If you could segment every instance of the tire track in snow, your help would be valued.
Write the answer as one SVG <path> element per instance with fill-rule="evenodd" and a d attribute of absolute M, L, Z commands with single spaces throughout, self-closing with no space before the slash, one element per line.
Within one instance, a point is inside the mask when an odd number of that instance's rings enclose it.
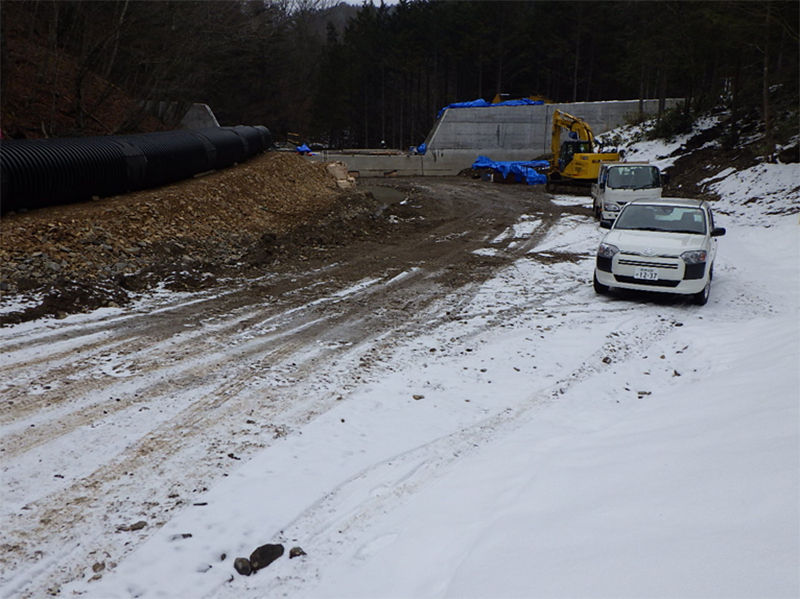
<path fill-rule="evenodd" d="M 73 480 L 47 480 L 37 499 L 18 512 L 8 514 L 2 586 L 6 590 L 21 580 L 21 597 L 43 596 L 51 585 L 82 576 L 93 553 L 117 562 L 223 474 L 231 454 L 241 457 L 272 442 L 272 437 L 304 424 L 335 404 L 338 393 L 356 387 L 375 364 L 416 335 L 453 319 L 495 269 L 527 251 L 554 221 L 546 218 L 536 233 L 505 248 L 498 260 L 472 255 L 471 250 L 491 236 L 474 230 L 498 222 L 496 209 L 509 210 L 494 198 L 446 225 L 452 231 L 466 223 L 458 234 L 434 232 L 423 242 L 381 249 L 379 256 L 355 256 L 354 262 L 326 266 L 326 284 L 320 286 L 319 271 L 288 272 L 220 295 L 210 294 L 161 303 L 148 313 L 144 304 L 133 313 L 74 324 L 62 323 L 43 335 L 20 333 L 4 340 L 5 351 L 21 356 L 5 373 L 23 376 L 19 371 L 29 368 L 44 391 L 8 413 L 19 421 L 32 414 L 54 420 L 50 431 L 19 450 L 15 462 L 72 433 L 87 440 L 104 425 L 111 431 L 137 410 L 173 402 L 149 430 L 143 423 L 121 452 L 104 453 L 101 446 L 76 447 L 76 457 L 89 460 Z M 153 524 L 136 535 L 115 533 L 117 526 L 142 518 Z M 104 417 L 97 420 L 98 397 L 120 398 Z M 67 375 L 73 377 L 71 384 L 44 390 Z M 53 474 L 46 463 L 36 471 L 41 480 Z M 240 422 L 252 414 L 259 422 L 249 428 Z M 58 419 L 73 412 L 72 420 L 57 428 Z M 178 483 L 169 480 L 174 472 L 182 473 Z"/>
<path fill-rule="evenodd" d="M 148 521 L 163 521 L 175 507 L 174 502 L 164 501 L 164 490 L 172 488 L 161 472 L 197 470 L 197 464 L 213 460 L 214 440 L 207 442 L 207 431 L 215 428 L 211 421 L 235 421 L 258 404 L 260 419 L 279 420 L 290 412 L 294 417 L 281 419 L 290 427 L 298 426 L 335 405 L 332 395 L 303 400 L 301 392 L 286 393 L 283 389 L 280 401 L 265 404 L 253 398 L 248 389 L 263 370 L 260 365 L 271 365 L 273 369 L 289 362 L 296 366 L 295 377 L 306 384 L 325 360 L 332 357 L 354 363 L 360 350 L 357 344 L 348 347 L 349 358 L 335 345 L 317 345 L 313 353 L 308 352 L 306 338 L 290 341 L 301 331 L 279 326 L 276 334 L 242 342 L 246 345 L 215 369 L 232 374 L 230 366 L 246 357 L 250 360 L 227 382 L 213 388 L 175 415 L 171 415 L 155 429 L 129 444 L 125 451 L 78 480 L 26 505 L 23 512 L 7 518 L 7 553 L 2 562 L 12 569 L 27 559 L 43 539 L 22 531 L 38 530 L 48 541 L 84 553 L 71 541 L 73 529 L 80 528 L 83 536 L 98 538 L 95 548 L 111 555 L 119 554 L 119 547 L 100 540 L 114 527 L 125 522 L 111 522 L 108 515 L 121 512 L 114 504 L 119 498 L 141 494 L 143 489 L 151 489 L 145 494 L 166 506 L 147 515 Z M 26 431 L 5 439 L 8 459 L 29 452 L 37 446 L 74 431 L 96 420 L 96 408 L 88 406 L 46 426 L 40 426 L 37 436 Z M 305 315 L 298 327 L 317 327 L 310 337 L 318 339 L 353 338 L 354 333 L 363 337 L 365 329 L 377 333 L 364 321 L 338 314 L 306 322 Z M 151 403 L 193 379 L 201 370 L 209 376 L 210 364 L 205 362 L 147 390 L 135 403 L 115 402 L 119 412 L 143 404 Z M 418 308 L 424 303 L 427 307 L 420 311 L 403 311 L 402 329 L 407 333 L 420 331 L 419 318 L 427 318 L 426 314 L 436 314 L 434 295 L 417 299 Z M 354 307 L 375 290 L 366 285 L 356 293 L 346 294 Z M 416 286 L 418 281 L 429 278 L 431 273 L 420 273 L 418 277 L 408 277 L 403 282 Z M 396 343 L 383 333 L 382 352 Z M 194 475 L 198 481 L 210 480 L 210 474 L 201 470 Z M 342 362 L 339 369 L 345 373 L 357 369 Z M 205 453 L 189 450 L 208 443 Z M 250 449 L 263 448 L 264 442 L 252 442 Z M 266 394 L 270 392 L 270 385 L 256 386 Z M 106 421 L 115 416 L 113 411 L 106 415 Z M 98 512 L 107 515 L 100 519 L 94 517 Z M 46 526 L 36 526 L 35 521 L 44 522 Z M 271 316 L 260 319 L 262 323 L 270 320 Z M 339 388 L 348 386 L 340 381 Z"/>
<path fill-rule="evenodd" d="M 371 541 L 363 542 L 364 532 L 376 521 L 446 474 L 460 461 L 514 431 L 535 416 L 542 407 L 556 401 L 572 387 L 612 368 L 616 364 L 639 356 L 674 330 L 676 321 L 655 316 L 637 317 L 635 306 L 621 312 L 630 312 L 632 317 L 624 322 L 624 328 L 607 334 L 604 343 L 589 354 L 577 368 L 560 376 L 555 382 L 536 392 L 523 401 L 477 423 L 376 463 L 352 476 L 332 489 L 293 520 L 282 527 L 276 542 L 289 543 L 299 539 L 304 546 L 315 548 L 304 560 L 302 574 L 297 574 L 286 562 L 277 566 L 269 582 L 258 586 L 265 595 L 291 595 L 301 589 L 308 590 L 308 579 L 320 579 L 322 568 L 348 547 L 355 553 L 369 550 Z M 236 582 L 213 592 L 214 597 L 236 597 L 238 592 Z M 611 354 L 614 360 L 604 360 Z"/>

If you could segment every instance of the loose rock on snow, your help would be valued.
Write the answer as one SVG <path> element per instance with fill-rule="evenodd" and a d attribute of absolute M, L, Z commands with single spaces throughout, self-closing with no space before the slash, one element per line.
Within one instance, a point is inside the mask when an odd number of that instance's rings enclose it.
<path fill-rule="evenodd" d="M 240 557 L 234 560 L 234 567 L 238 573 L 245 576 L 249 576 L 252 572 L 250 561 L 246 558 Z"/>
<path fill-rule="evenodd" d="M 253 551 L 249 558 L 238 557 L 234 561 L 234 567 L 239 574 L 246 576 L 266 567 L 284 554 L 284 546 L 280 544 L 265 544 Z M 296 548 L 291 550 L 294 552 Z"/>
<path fill-rule="evenodd" d="M 266 544 L 257 548 L 250 556 L 250 563 L 254 572 L 264 568 L 283 555 L 284 551 L 284 546 L 281 544 Z"/>

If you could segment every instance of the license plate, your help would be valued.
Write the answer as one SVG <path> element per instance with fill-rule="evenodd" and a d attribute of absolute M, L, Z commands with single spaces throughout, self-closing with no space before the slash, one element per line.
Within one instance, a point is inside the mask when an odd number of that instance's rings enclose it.
<path fill-rule="evenodd" d="M 634 279 L 653 281 L 657 281 L 659 277 L 658 276 L 658 272 L 656 269 L 640 267 L 636 267 L 634 273 Z"/>

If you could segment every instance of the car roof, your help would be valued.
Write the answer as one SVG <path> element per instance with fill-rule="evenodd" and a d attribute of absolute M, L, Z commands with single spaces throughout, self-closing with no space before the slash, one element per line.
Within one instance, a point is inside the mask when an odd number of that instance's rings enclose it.
<path fill-rule="evenodd" d="M 708 204 L 704 200 L 681 198 L 667 198 L 664 197 L 656 199 L 645 199 L 633 200 L 628 205 L 667 205 L 681 207 L 687 207 L 700 208 Z"/>

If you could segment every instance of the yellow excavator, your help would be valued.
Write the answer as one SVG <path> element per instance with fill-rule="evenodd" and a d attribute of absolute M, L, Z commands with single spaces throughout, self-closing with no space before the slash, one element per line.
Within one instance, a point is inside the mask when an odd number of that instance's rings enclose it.
<path fill-rule="evenodd" d="M 598 154 L 593 133 L 587 122 L 582 119 L 555 109 L 552 119 L 552 157 L 547 174 L 546 191 L 555 191 L 559 185 L 579 185 L 588 186 L 597 180 L 602 162 L 619 161 L 621 156 L 617 152 L 603 153 Z M 570 139 L 561 142 L 561 129 L 569 131 Z"/>

